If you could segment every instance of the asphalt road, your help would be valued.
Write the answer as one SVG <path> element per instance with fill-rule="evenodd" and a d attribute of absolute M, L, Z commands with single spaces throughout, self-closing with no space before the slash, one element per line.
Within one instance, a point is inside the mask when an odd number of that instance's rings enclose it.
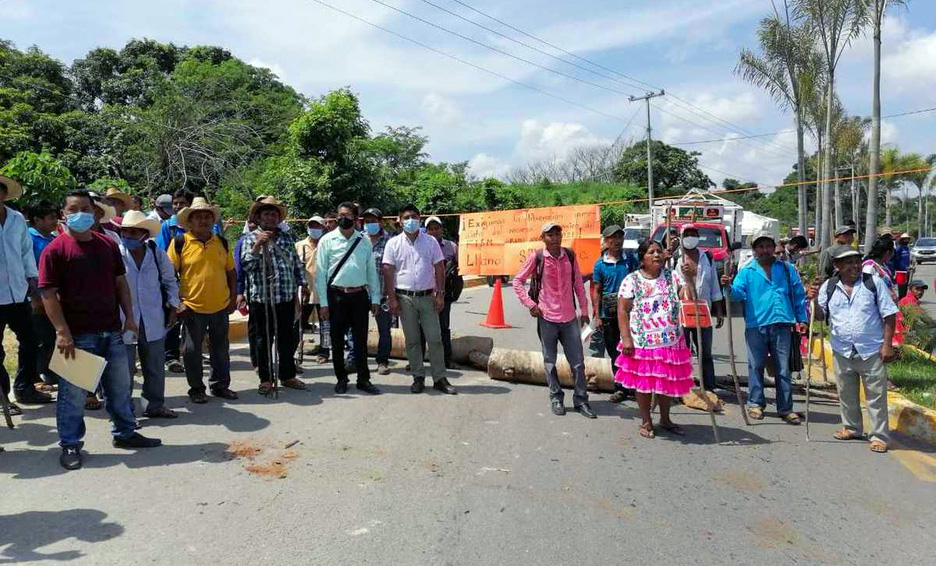
<path fill-rule="evenodd" d="M 805 442 L 804 427 L 792 427 L 770 417 L 746 428 L 734 404 L 719 419 L 724 444 L 714 446 L 707 414 L 678 407 L 673 418 L 687 429 L 687 437 L 638 438 L 638 413 L 633 403 L 613 406 L 602 393 L 591 397 L 599 419 L 550 415 L 543 387 L 495 382 L 476 371 L 451 371 L 459 396 L 408 393 L 409 378 L 399 370 L 374 380 L 386 392 L 382 396 L 334 395 L 330 368 L 305 363 L 310 392 L 284 391 L 276 401 L 258 397 L 243 346 L 237 346 L 233 387 L 242 395 L 238 401 L 195 406 L 186 402 L 184 377 L 170 378 L 168 405 L 182 413 L 177 421 L 144 421 L 143 433 L 163 438 L 165 447 L 135 452 L 111 448 L 105 413 L 88 414 L 84 470 L 65 473 L 59 466 L 53 407 L 29 408 L 15 430 L 0 431 L 0 562 L 115 564 L 587 564 L 637 563 L 680 564 L 865 564 L 883 561 L 917 563 L 932 555 L 936 505 L 936 456 L 932 447 L 920 452 L 904 441 L 887 455 L 872 455 L 863 442 L 838 443 L 829 439 L 838 424 L 837 406 L 819 401 L 812 404 L 813 442 Z M 523 328 L 496 334 L 498 343 L 514 347 L 536 342 L 526 314 L 508 312 L 508 320 Z M 467 291 L 457 313 L 485 300 L 485 289 Z M 458 314 L 459 328 L 475 331 L 475 319 Z"/>

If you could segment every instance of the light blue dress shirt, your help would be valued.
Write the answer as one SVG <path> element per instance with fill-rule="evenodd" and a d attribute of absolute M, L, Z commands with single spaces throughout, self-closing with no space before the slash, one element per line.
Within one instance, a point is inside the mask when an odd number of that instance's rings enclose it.
<path fill-rule="evenodd" d="M 33 248 L 33 243 L 25 219 L 22 214 L 4 205 L 0 204 L 6 208 L 6 219 L 0 227 L 0 305 L 6 305 L 25 302 L 28 290 L 27 279 L 38 278 L 38 271 Z"/>
<path fill-rule="evenodd" d="M 367 286 L 372 305 L 379 305 L 381 301 L 381 286 L 373 256 L 372 246 L 367 236 L 355 231 L 346 239 L 337 228 L 321 237 L 318 245 L 316 260 L 316 287 L 322 307 L 328 307 L 327 284 L 345 253 L 357 238 L 362 239 L 334 279 L 333 286 L 352 287 Z"/>
<path fill-rule="evenodd" d="M 163 291 L 170 306 L 176 307 L 180 305 L 178 286 L 173 266 L 165 251 L 147 244 L 143 246 L 146 251 L 144 258 L 139 267 L 129 251 L 121 244 L 120 251 L 126 270 L 126 278 L 131 294 L 134 315 L 138 326 L 145 328 L 145 335 L 148 342 L 164 339 L 166 333 L 163 308 Z M 121 311 L 122 321 L 124 317 Z"/>
<path fill-rule="evenodd" d="M 851 298 L 846 292 L 844 284 L 839 281 L 830 301 L 828 297 L 828 280 L 821 286 L 817 297 L 819 306 L 828 312 L 831 332 L 831 344 L 833 351 L 850 359 L 854 351 L 864 360 L 878 354 L 883 343 L 883 319 L 897 313 L 898 309 L 885 282 L 876 276 L 871 277 L 877 291 L 877 302 L 875 296 L 860 279 L 853 285 Z"/>

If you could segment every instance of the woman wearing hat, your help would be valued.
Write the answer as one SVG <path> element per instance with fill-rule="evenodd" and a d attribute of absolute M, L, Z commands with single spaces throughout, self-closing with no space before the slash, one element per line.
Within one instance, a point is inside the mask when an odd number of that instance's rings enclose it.
<path fill-rule="evenodd" d="M 128 211 L 123 218 L 120 229 L 121 241 L 120 251 L 126 270 L 126 278 L 130 289 L 134 315 L 139 330 L 135 341 L 125 341 L 130 375 L 134 373 L 135 357 L 138 352 L 143 376 L 142 400 L 143 415 L 150 418 L 176 418 L 176 414 L 165 407 L 165 358 L 164 341 L 167 328 L 174 324 L 180 302 L 174 268 L 165 252 L 157 247 L 152 239 L 160 231 L 160 224 L 139 211 Z M 131 412 L 133 412 L 131 379 Z"/>

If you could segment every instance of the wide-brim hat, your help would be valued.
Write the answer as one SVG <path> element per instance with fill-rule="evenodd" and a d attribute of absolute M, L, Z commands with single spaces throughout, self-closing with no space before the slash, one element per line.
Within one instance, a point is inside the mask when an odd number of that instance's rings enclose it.
<path fill-rule="evenodd" d="M 249 217 L 256 218 L 256 216 L 263 207 L 273 207 L 277 209 L 280 215 L 280 221 L 287 219 L 287 208 L 273 196 L 263 196 L 257 198 L 251 207 L 249 213 Z"/>
<path fill-rule="evenodd" d="M 902 235 L 901 233 L 900 239 L 912 239 L 909 233 L 903 233 Z"/>
<path fill-rule="evenodd" d="M 202 197 L 195 197 L 191 205 L 178 212 L 177 219 L 178 225 L 184 229 L 189 230 L 188 221 L 192 213 L 200 211 L 209 211 L 213 216 L 213 224 L 216 224 L 220 218 L 220 209 L 216 206 L 210 204 Z"/>
<path fill-rule="evenodd" d="M 101 209 L 104 215 L 99 221 L 100 224 L 108 223 L 114 220 L 117 215 L 115 208 L 107 204 L 99 196 L 95 198 L 92 198 L 92 206 Z"/>
<path fill-rule="evenodd" d="M 0 184 L 6 185 L 7 194 L 4 200 L 13 200 L 22 196 L 23 190 L 21 185 L 17 182 L 7 177 L 0 176 Z"/>
<path fill-rule="evenodd" d="M 105 199 L 110 198 L 116 199 L 121 201 L 126 209 L 128 210 L 132 208 L 132 200 L 130 196 L 116 188 L 108 188 L 104 196 Z"/>
<path fill-rule="evenodd" d="M 147 230 L 151 238 L 156 236 L 160 231 L 161 227 L 159 222 L 150 218 L 144 213 L 140 211 L 131 210 L 125 213 L 122 219 L 120 228 L 134 228 Z"/>

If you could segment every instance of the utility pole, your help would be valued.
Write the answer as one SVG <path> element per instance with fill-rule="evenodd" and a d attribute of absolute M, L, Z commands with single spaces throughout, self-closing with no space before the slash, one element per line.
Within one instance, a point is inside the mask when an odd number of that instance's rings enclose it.
<path fill-rule="evenodd" d="M 652 214 L 652 210 L 654 195 L 653 186 L 652 159 L 652 137 L 650 107 L 650 99 L 664 95 L 665 91 L 661 89 L 659 92 L 649 92 L 645 95 L 640 97 L 629 96 L 629 101 L 632 102 L 642 100 L 646 101 L 647 125 L 647 158 L 648 180 L 648 197 L 649 209 Z"/>

